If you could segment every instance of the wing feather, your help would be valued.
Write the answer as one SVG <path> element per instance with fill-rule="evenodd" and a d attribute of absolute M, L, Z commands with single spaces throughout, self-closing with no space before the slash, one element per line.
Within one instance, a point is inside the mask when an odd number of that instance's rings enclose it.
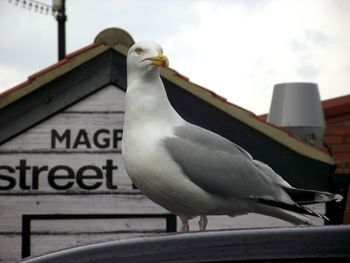
<path fill-rule="evenodd" d="M 179 126 L 175 128 L 173 137 L 167 137 L 163 141 L 166 148 L 174 160 L 179 165 L 186 176 L 197 185 L 208 192 L 221 196 L 228 197 L 258 199 L 262 199 L 291 204 L 295 203 L 279 184 L 260 170 L 249 153 L 239 146 L 216 134 L 192 124 L 188 124 L 184 126 Z"/>

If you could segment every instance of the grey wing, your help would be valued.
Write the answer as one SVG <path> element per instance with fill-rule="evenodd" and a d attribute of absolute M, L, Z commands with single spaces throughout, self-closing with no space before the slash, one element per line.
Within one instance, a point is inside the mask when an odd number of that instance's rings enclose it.
<path fill-rule="evenodd" d="M 209 149 L 214 150 L 218 150 L 226 152 L 233 154 L 241 154 L 245 158 L 250 159 L 248 160 L 253 160 L 252 156 L 244 149 L 238 145 L 217 134 L 205 129 L 187 122 L 187 125 L 181 126 L 176 127 L 174 131 L 176 136 L 180 138 L 203 146 Z"/>
<path fill-rule="evenodd" d="M 283 187 L 291 187 L 291 185 L 280 176 L 270 167 L 266 164 L 257 160 L 253 160 L 254 165 L 262 172 L 264 173 L 264 175 L 269 177 L 276 183 Z"/>
<path fill-rule="evenodd" d="M 163 141 L 166 148 L 172 157 L 181 168 L 186 176 L 192 181 L 200 187 L 210 193 L 225 197 L 246 198 L 271 200 L 290 204 L 294 204 L 286 192 L 268 176 L 261 171 L 254 162 L 250 154 L 240 147 L 220 136 L 207 130 L 191 124 L 176 127 L 174 131 L 175 137 L 166 137 Z"/>

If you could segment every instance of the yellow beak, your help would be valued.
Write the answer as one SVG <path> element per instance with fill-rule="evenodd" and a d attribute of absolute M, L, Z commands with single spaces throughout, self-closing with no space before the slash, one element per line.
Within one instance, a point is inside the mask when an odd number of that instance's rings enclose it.
<path fill-rule="evenodd" d="M 153 65 L 155 65 L 163 67 L 167 67 L 169 66 L 169 62 L 168 58 L 164 55 L 159 55 L 159 56 L 148 58 L 148 60 L 150 60 Z"/>

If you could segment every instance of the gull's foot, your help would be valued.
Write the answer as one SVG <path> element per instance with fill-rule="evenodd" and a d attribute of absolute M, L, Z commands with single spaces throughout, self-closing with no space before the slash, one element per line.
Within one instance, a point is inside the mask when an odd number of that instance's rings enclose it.
<path fill-rule="evenodd" d="M 206 231 L 206 229 L 208 221 L 207 216 L 203 215 L 201 217 L 200 215 L 199 226 L 199 230 L 202 231 Z"/>
<path fill-rule="evenodd" d="M 181 228 L 181 232 L 185 233 L 189 232 L 189 228 L 188 219 L 186 218 L 181 218 L 182 224 Z"/>

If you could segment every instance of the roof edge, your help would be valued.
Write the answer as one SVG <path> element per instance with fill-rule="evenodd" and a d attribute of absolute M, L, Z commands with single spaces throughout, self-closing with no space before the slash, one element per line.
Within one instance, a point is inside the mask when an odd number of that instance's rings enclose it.
<path fill-rule="evenodd" d="M 63 59 L 52 65 L 34 74 L 29 76 L 27 80 L 11 88 L 0 94 L 0 109 L 1 109 L 34 91 L 46 84 L 61 76 L 75 68 L 100 54 L 109 49 L 109 47 L 97 43 L 93 43 L 68 55 Z"/>
<path fill-rule="evenodd" d="M 93 43 L 69 54 L 63 59 L 52 65 L 29 76 L 27 80 L 1 93 L 0 94 L 0 109 L 1 109 L 48 83 L 80 65 L 102 53 L 108 49 L 116 47 L 115 49 L 126 56 L 129 47 L 135 43 L 131 35 L 125 30 L 115 27 L 111 27 L 100 32 L 96 37 Z"/>

